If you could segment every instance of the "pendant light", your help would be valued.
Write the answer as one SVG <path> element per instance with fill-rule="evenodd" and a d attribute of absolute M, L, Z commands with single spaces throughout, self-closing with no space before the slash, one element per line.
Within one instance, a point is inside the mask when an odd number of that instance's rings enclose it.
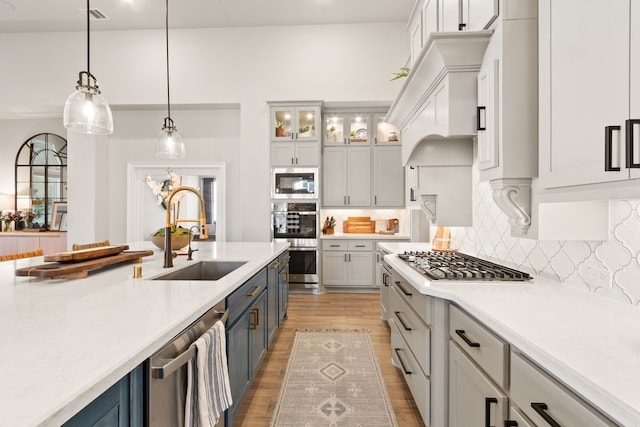
<path fill-rule="evenodd" d="M 63 117 L 63 121 L 65 128 L 78 132 L 96 135 L 107 135 L 113 133 L 113 120 L 111 110 L 107 102 L 101 94 L 96 79 L 90 72 L 90 0 L 87 0 L 87 71 L 80 71 L 76 87 L 76 91 L 69 96 L 65 104 Z"/>
<path fill-rule="evenodd" d="M 169 0 L 166 0 L 166 16 L 165 20 L 166 50 L 166 64 L 167 86 L 167 117 L 165 117 L 163 126 L 156 143 L 156 155 L 161 158 L 168 159 L 179 159 L 185 157 L 185 147 L 181 137 L 176 128 L 170 114 L 170 90 L 169 67 L 169 52 L 168 23 L 169 17 L 168 6 Z"/>

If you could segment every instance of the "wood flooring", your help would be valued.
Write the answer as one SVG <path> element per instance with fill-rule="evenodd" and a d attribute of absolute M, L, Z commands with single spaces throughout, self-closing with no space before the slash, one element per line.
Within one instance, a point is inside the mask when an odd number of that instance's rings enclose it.
<path fill-rule="evenodd" d="M 301 294 L 289 294 L 288 319 L 280 327 L 253 383 L 236 415 L 233 427 L 268 427 L 278 398 L 289 357 L 296 329 L 301 328 L 337 328 L 368 329 L 392 404 L 399 426 L 405 427 L 424 426 L 418 410 L 407 386 L 399 370 L 391 364 L 390 330 L 386 323 L 380 319 L 379 294 L 339 294 L 334 293 L 321 295 Z"/>

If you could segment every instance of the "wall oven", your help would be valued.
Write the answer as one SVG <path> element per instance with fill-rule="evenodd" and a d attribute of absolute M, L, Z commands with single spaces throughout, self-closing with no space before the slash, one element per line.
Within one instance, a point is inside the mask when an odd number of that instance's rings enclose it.
<path fill-rule="evenodd" d="M 319 199 L 318 179 L 319 177 L 318 168 L 272 168 L 272 199 Z"/>
<path fill-rule="evenodd" d="M 272 237 L 273 241 L 289 242 L 291 245 L 289 249 L 289 285 L 291 290 L 302 289 L 319 289 L 318 266 L 318 246 L 319 214 L 317 202 L 304 201 L 302 202 L 273 202 L 272 207 Z"/>

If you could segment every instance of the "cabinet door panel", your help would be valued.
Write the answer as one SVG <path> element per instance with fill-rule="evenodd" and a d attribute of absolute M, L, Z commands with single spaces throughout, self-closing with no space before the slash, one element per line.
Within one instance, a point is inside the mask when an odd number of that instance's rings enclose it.
<path fill-rule="evenodd" d="M 404 206 L 404 168 L 402 167 L 401 152 L 401 147 L 375 147 L 373 150 L 373 175 L 374 205 L 382 207 L 400 207 Z"/>
<path fill-rule="evenodd" d="M 465 30 L 469 30 L 473 31 L 487 29 L 494 21 L 497 17 L 499 12 L 499 0 L 465 0 L 464 5 L 464 21 L 466 25 Z"/>
<path fill-rule="evenodd" d="M 478 73 L 478 133 L 477 137 L 478 145 L 478 166 L 479 170 L 484 170 L 497 167 L 499 163 L 499 158 L 498 154 L 499 146 L 498 118 L 499 82 L 498 78 L 499 68 L 499 59 L 493 59 L 486 62 Z"/>
<path fill-rule="evenodd" d="M 250 310 L 250 341 L 251 363 L 251 378 L 254 378 L 263 359 L 266 354 L 268 342 L 267 327 L 267 302 L 266 293 L 263 293 L 261 297 L 256 301 Z"/>
<path fill-rule="evenodd" d="M 296 143 L 295 158 L 295 162 L 294 162 L 296 166 L 319 166 L 319 143 L 305 142 L 300 143 Z"/>
<path fill-rule="evenodd" d="M 629 118 L 634 119 L 640 119 L 640 52 L 637 51 L 640 47 L 640 21 L 640 7 L 631 7 L 631 30 L 630 69 L 631 80 L 630 81 L 630 113 Z M 634 148 L 635 153 L 640 154 L 640 135 L 636 134 Z M 630 173 L 632 178 L 640 178 L 640 169 L 632 169 Z"/>
<path fill-rule="evenodd" d="M 349 286 L 356 286 L 371 287 L 375 286 L 373 278 L 373 252 L 350 252 L 348 255 L 348 281 Z"/>
<path fill-rule="evenodd" d="M 619 180 L 628 178 L 628 172 L 624 167 L 624 140 L 622 132 L 614 132 L 614 166 L 621 166 L 622 172 L 604 172 L 605 126 L 620 126 L 624 130 L 624 120 L 628 117 L 629 92 L 629 1 L 591 1 L 576 3 L 545 0 L 540 2 L 540 20 L 541 36 L 541 109 L 541 130 L 540 139 L 542 145 L 548 145 L 548 152 L 541 151 L 540 173 L 548 188 Z M 548 100 L 548 106 L 544 101 L 546 96 Z"/>
<path fill-rule="evenodd" d="M 450 427 L 485 427 L 486 425 L 501 426 L 506 418 L 507 404 L 507 397 L 489 380 L 481 372 L 463 353 L 454 343 L 450 341 Z M 490 423 L 485 423 L 488 412 Z"/>
<path fill-rule="evenodd" d="M 371 149 L 368 147 L 348 147 L 347 156 L 347 193 L 349 206 L 356 207 L 369 207 L 371 204 Z"/>
<path fill-rule="evenodd" d="M 323 196 L 323 206 L 344 206 L 346 194 L 346 173 L 347 163 L 346 148 L 342 147 L 325 147 L 323 158 L 323 186 L 322 190 Z"/>
<path fill-rule="evenodd" d="M 291 142 L 271 142 L 271 166 L 290 166 L 294 164 L 295 158 L 294 144 Z"/>
<path fill-rule="evenodd" d="M 345 286 L 347 283 L 347 264 L 346 259 L 347 253 L 338 251 L 323 251 L 322 256 L 322 281 L 325 286 Z"/>

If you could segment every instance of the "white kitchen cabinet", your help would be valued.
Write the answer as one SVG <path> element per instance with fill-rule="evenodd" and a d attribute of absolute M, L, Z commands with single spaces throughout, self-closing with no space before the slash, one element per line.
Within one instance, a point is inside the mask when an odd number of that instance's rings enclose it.
<path fill-rule="evenodd" d="M 39 248 L 43 249 L 44 255 L 48 255 L 67 251 L 67 232 L 48 232 L 44 233 L 26 232 L 2 232 L 0 235 L 0 255 L 5 255 L 33 251 Z"/>
<path fill-rule="evenodd" d="M 400 146 L 401 143 L 400 138 L 400 130 L 394 125 L 385 121 L 386 113 L 375 113 L 373 116 L 373 121 L 375 128 L 374 145 L 387 145 Z"/>
<path fill-rule="evenodd" d="M 342 147 L 323 147 L 323 165 L 322 169 L 323 181 L 323 207 L 369 207 L 371 203 L 371 148 L 367 146 L 346 146 Z"/>
<path fill-rule="evenodd" d="M 527 417 L 533 421 L 532 425 L 555 425 L 593 427 L 598 426 L 615 426 L 615 424 L 583 400 L 559 383 L 520 354 L 512 351 L 511 358 L 511 400 L 513 405 L 518 407 Z"/>
<path fill-rule="evenodd" d="M 442 27 L 441 31 L 475 31 L 489 28 L 498 15 L 499 11 L 499 0 L 440 0 L 440 19 L 442 23 Z"/>
<path fill-rule="evenodd" d="M 400 146 L 373 146 L 373 169 L 372 173 L 373 185 L 373 205 L 377 207 L 404 207 L 404 169 L 401 163 L 401 157 L 402 155 Z"/>
<path fill-rule="evenodd" d="M 289 141 L 293 140 L 302 141 L 320 141 L 321 102 L 305 103 L 273 102 L 269 102 L 270 109 L 271 141 Z"/>
<path fill-rule="evenodd" d="M 332 112 L 325 113 L 323 122 L 324 130 L 323 145 L 369 145 L 374 135 L 372 135 L 373 131 L 372 116 L 369 112 Z"/>
<path fill-rule="evenodd" d="M 323 241 L 322 248 L 322 282 L 325 287 L 358 288 L 374 288 L 376 284 L 374 277 L 374 259 L 375 261 L 373 241 L 349 240 L 343 240 L 331 239 Z"/>
<path fill-rule="evenodd" d="M 638 153 L 640 153 L 638 132 L 640 111 L 640 13 L 630 0 L 611 2 L 605 0 L 579 1 L 563 1 L 539 0 L 540 39 L 539 43 L 540 103 L 540 176 L 543 187 L 553 188 L 619 181 L 640 177 Z"/>
<path fill-rule="evenodd" d="M 449 370 L 450 380 L 449 419 L 451 427 L 470 427 L 503 426 L 505 418 L 507 420 L 508 399 L 504 392 L 495 385 L 489 379 L 456 344 L 450 342 L 450 363 Z"/>
<path fill-rule="evenodd" d="M 271 142 L 271 166 L 319 166 L 320 162 L 320 147 L 318 142 Z"/>

